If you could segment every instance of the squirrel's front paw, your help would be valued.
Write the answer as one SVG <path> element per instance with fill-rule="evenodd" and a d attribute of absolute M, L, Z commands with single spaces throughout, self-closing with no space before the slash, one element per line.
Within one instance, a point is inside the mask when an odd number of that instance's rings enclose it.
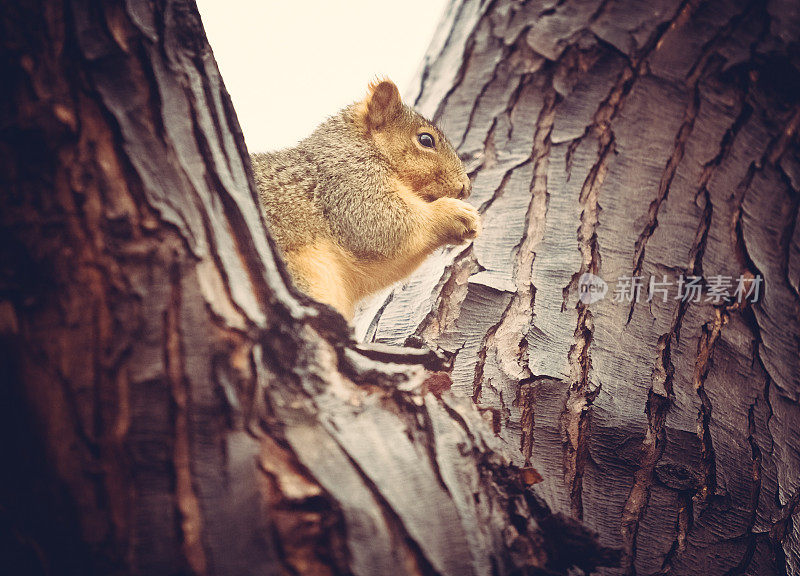
<path fill-rule="evenodd" d="M 476 208 L 464 201 L 448 197 L 437 199 L 434 203 L 439 205 L 440 213 L 445 221 L 443 222 L 445 230 L 444 239 L 444 243 L 449 244 L 460 244 L 477 237 L 481 230 L 480 219 L 480 215 Z"/>

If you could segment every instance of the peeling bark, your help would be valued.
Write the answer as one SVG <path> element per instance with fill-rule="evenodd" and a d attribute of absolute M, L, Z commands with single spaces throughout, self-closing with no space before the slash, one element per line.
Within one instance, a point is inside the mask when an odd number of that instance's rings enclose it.
<path fill-rule="evenodd" d="M 455 132 L 473 179 L 473 203 L 483 212 L 484 232 L 465 253 L 445 252 L 436 255 L 375 314 L 369 340 L 396 344 L 416 340 L 453 356 L 453 389 L 486 411 L 517 464 L 534 468 L 544 478 L 537 488 L 552 508 L 580 519 L 601 534 L 602 543 L 623 549 L 622 567 L 601 569 L 601 574 L 800 574 L 800 518 L 797 497 L 800 478 L 800 312 L 798 250 L 800 83 L 796 49 L 800 36 L 800 8 L 786 1 L 710 0 L 518 2 L 453 2 L 437 36 L 449 40 L 432 44 L 413 95 L 418 107 Z M 755 303 L 708 299 L 709 277 L 763 278 L 761 298 Z M 696 302 L 655 296 L 648 301 L 649 277 L 703 276 L 703 296 Z M 587 305 L 578 298 L 579 278 L 588 271 L 610 282 L 607 298 Z M 639 301 L 613 301 L 614 283 L 621 276 L 645 277 Z"/>

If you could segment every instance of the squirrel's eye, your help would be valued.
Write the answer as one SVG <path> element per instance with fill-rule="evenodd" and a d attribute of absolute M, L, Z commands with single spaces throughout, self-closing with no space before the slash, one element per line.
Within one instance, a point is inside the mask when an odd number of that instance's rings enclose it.
<path fill-rule="evenodd" d="M 432 135 L 428 133 L 422 133 L 418 135 L 418 140 L 420 144 L 424 147 L 431 148 L 435 148 L 435 141 Z"/>

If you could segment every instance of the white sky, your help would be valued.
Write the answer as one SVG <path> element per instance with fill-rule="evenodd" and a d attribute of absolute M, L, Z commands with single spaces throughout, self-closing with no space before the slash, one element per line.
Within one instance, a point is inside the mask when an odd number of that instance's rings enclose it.
<path fill-rule="evenodd" d="M 446 0 L 405 0 L 401 2 L 382 0 L 295 1 L 289 0 L 197 0 L 204 26 L 227 88 L 231 96 L 250 152 L 260 152 L 292 145 L 310 133 L 318 123 L 344 106 L 363 97 L 368 83 L 376 76 L 389 76 L 406 93 L 444 9 Z"/>

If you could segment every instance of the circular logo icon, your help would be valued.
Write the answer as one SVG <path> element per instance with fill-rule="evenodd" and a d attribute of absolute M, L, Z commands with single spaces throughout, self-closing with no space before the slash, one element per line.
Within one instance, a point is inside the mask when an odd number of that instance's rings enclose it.
<path fill-rule="evenodd" d="M 580 276 L 578 285 L 579 295 L 579 301 L 585 304 L 591 304 L 603 299 L 608 291 L 608 284 L 600 277 L 590 273 L 585 273 Z"/>

